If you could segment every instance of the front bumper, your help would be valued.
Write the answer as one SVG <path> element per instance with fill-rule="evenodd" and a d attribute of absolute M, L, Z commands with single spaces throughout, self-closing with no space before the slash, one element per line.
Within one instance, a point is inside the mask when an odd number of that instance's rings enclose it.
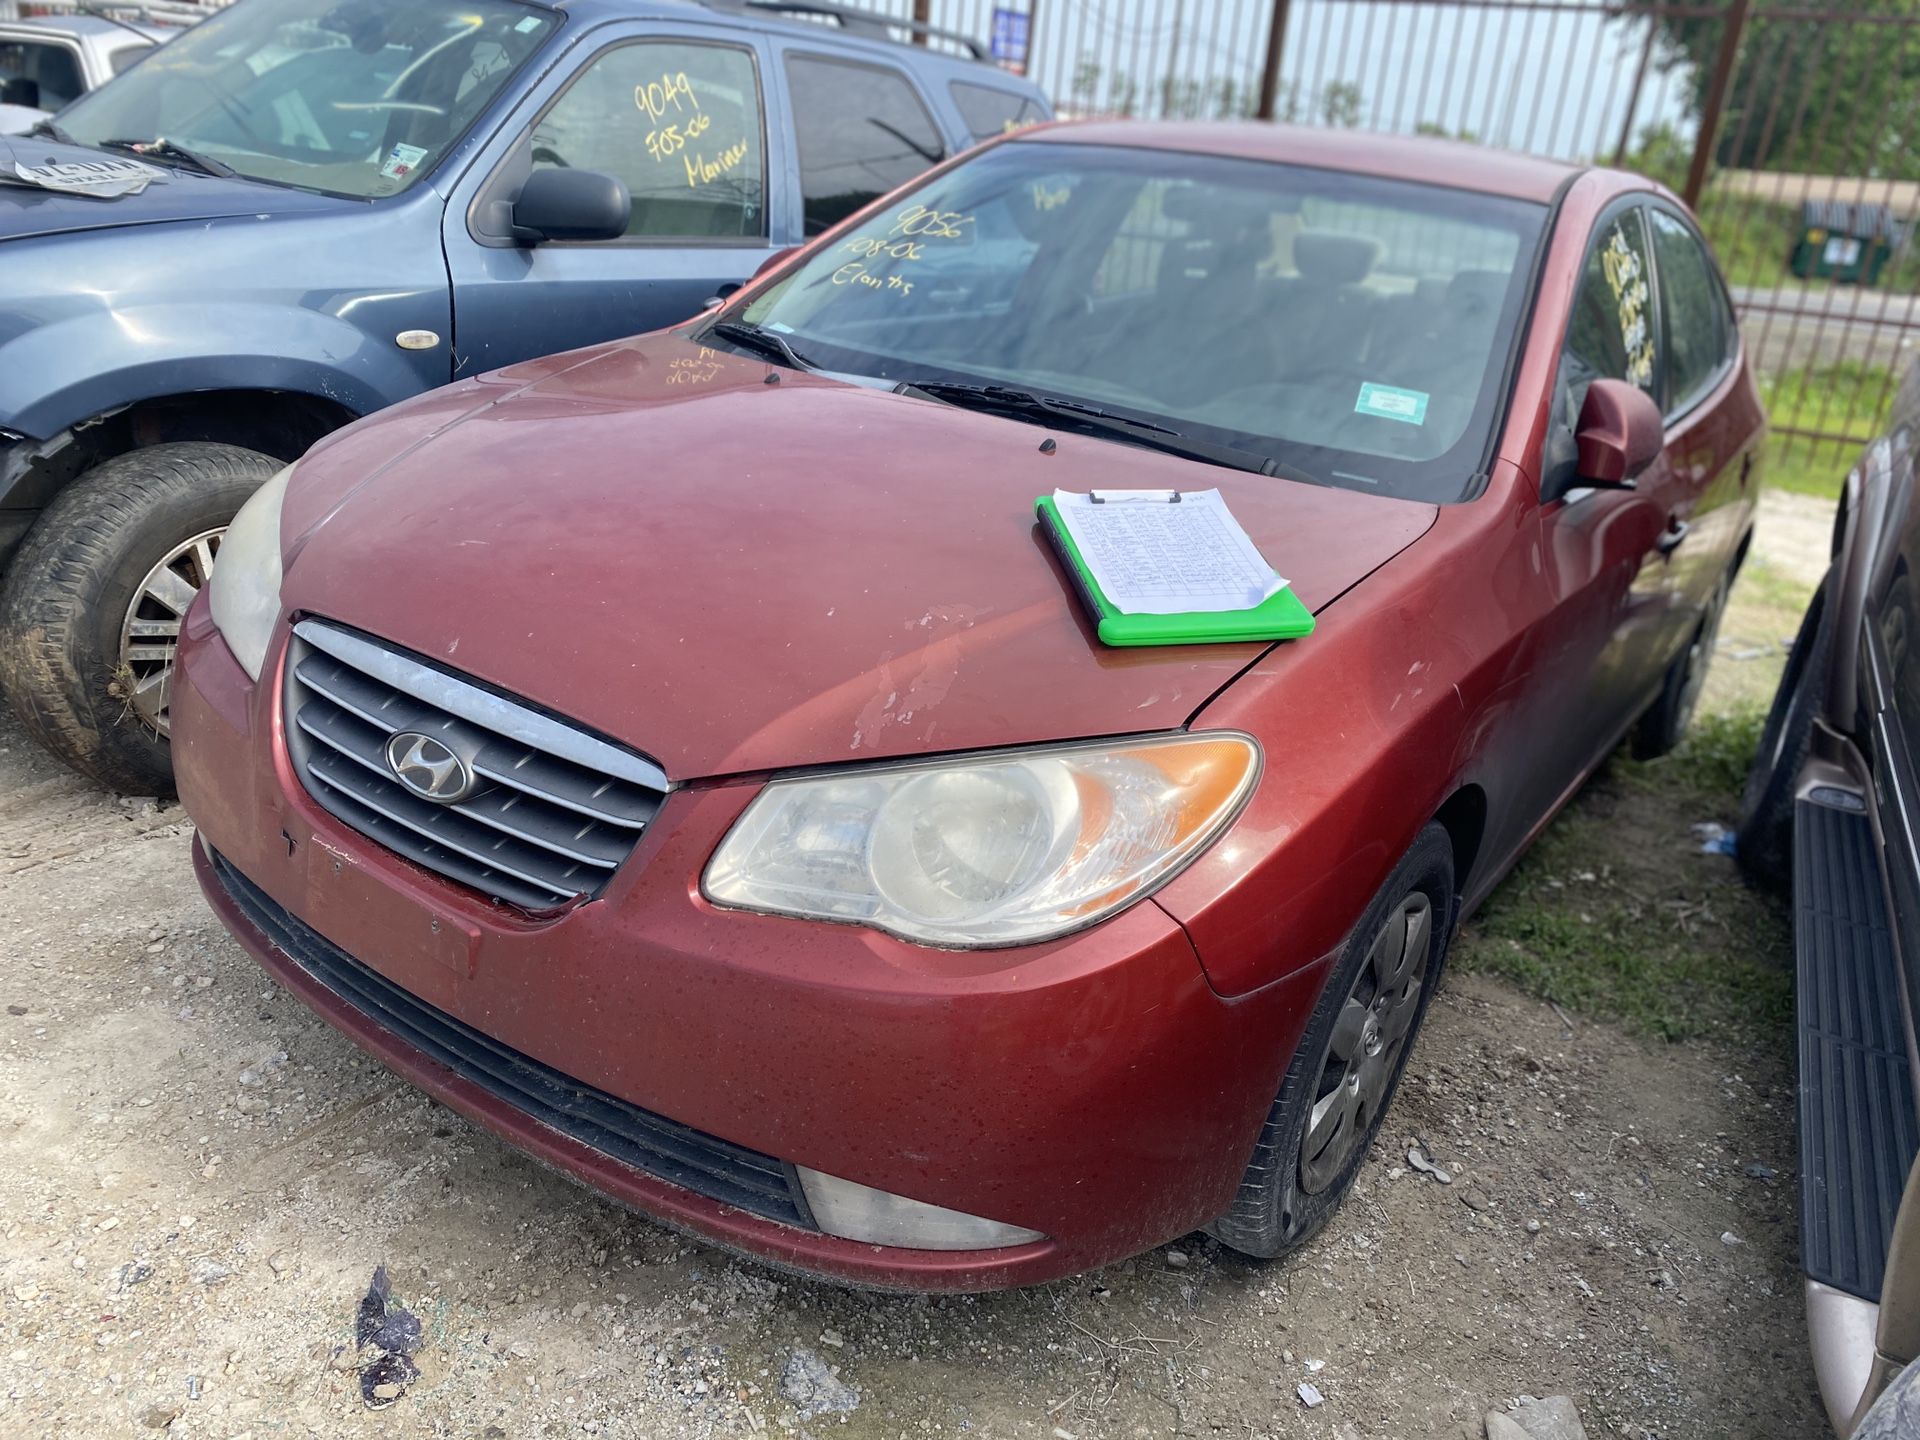
<path fill-rule="evenodd" d="M 337 1028 L 415 1084 L 529 1153 L 651 1217 L 775 1263 L 873 1287 L 962 1290 L 1036 1283 L 1137 1253 L 1203 1225 L 1228 1206 L 1323 974 L 1317 965 L 1231 1004 L 1210 990 L 1182 929 L 1150 902 L 1066 940 L 1007 952 L 941 953 L 854 928 L 716 910 L 698 894 L 700 868 L 757 788 L 749 782 L 687 787 L 672 794 L 635 852 L 601 897 L 544 920 L 511 911 L 409 864 L 318 809 L 289 769 L 277 699 L 285 633 L 255 687 L 213 630 L 202 602 L 184 625 L 173 699 L 175 764 L 182 797 L 200 829 L 195 868 L 212 905 L 248 952 Z M 792 1215 L 546 1115 L 520 1091 L 475 1073 L 366 994 L 389 986 L 436 1024 L 447 1022 L 602 1100 L 726 1148 L 1041 1232 L 1047 1240 L 994 1251 L 920 1251 L 865 1244 L 820 1233 L 803 1210 Z M 327 964 L 362 969 L 355 986 L 329 982 Z M 311 939 L 333 960 L 302 954 Z"/>

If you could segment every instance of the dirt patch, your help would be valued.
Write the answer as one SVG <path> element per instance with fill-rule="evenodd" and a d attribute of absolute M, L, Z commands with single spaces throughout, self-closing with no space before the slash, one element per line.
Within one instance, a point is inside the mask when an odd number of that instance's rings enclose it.
<path fill-rule="evenodd" d="M 939 1300 L 865 1296 L 785 1277 L 675 1237 L 554 1177 L 393 1079 L 267 980 L 210 918 L 188 876 L 189 829 L 177 812 L 97 796 L 0 721 L 0 1008 L 0 1433 L 98 1435 L 825 1435 L 1479 1437 L 1483 1411 L 1523 1394 L 1570 1393 L 1595 1436 L 1804 1436 L 1820 1429 L 1801 1311 L 1794 1216 L 1793 1073 L 1784 1026 L 1709 1026 L 1683 1044 L 1551 1006 L 1495 978 L 1456 969 L 1437 997 L 1397 1105 L 1348 1205 L 1294 1261 L 1258 1266 L 1198 1237 L 1095 1275 L 1013 1295 Z M 1664 913 L 1651 875 L 1622 858 L 1646 834 L 1685 826 L 1692 792 L 1654 778 L 1645 794 L 1590 793 L 1559 824 L 1640 915 Z M 350 1364 L 356 1307 L 383 1261 L 396 1295 L 421 1321 L 420 1378 L 383 1413 L 366 1411 Z M 1573 863 L 1552 853 L 1497 896 L 1466 944 L 1506 943 L 1494 924 Z M 1581 921 L 1596 953 L 1618 918 L 1573 899 L 1565 950 L 1578 959 Z M 1454 1181 L 1443 1186 L 1406 1165 L 1415 1138 Z M 1778 928 L 1750 936 L 1769 964 L 1784 964 Z M 1305 1381 L 1326 1397 L 1310 1411 L 1297 1394 Z"/>

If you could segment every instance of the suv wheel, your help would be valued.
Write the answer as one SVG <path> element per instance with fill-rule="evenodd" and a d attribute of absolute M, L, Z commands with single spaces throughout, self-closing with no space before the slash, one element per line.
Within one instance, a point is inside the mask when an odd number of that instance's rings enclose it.
<path fill-rule="evenodd" d="M 150 446 L 107 461 L 70 485 L 46 508 L 10 566 L 0 593 L 0 685 L 28 731 L 74 768 L 115 791 L 140 794 L 172 794 L 168 731 L 172 669 L 181 621 L 210 574 L 223 532 L 242 503 L 283 464 L 272 456 L 224 443 L 184 442 Z"/>
<path fill-rule="evenodd" d="M 1379 1130 L 1443 966 L 1457 911 L 1451 838 L 1439 824 L 1428 824 L 1371 903 L 1335 964 L 1280 1088 L 1231 1208 L 1207 1230 L 1228 1247 L 1259 1258 L 1274 1258 L 1297 1249 L 1324 1225 L 1351 1186 Z"/>

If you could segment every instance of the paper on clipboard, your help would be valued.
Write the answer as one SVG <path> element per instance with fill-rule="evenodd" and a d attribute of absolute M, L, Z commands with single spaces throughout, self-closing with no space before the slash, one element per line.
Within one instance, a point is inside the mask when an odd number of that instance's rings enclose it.
<path fill-rule="evenodd" d="M 1123 614 L 1157 615 L 1245 610 L 1257 607 L 1288 584 L 1269 566 L 1216 490 L 1181 493 L 1176 503 L 1166 491 L 1097 491 L 1099 504 L 1090 495 L 1056 491 L 1052 497 L 1068 534 L 1106 599 Z"/>

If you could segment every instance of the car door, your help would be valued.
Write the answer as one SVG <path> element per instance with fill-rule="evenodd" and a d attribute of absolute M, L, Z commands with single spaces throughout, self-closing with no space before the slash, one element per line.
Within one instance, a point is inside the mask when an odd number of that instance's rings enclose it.
<path fill-rule="evenodd" d="M 1580 643 L 1590 659 L 1575 730 L 1592 761 L 1655 696 L 1668 663 L 1674 593 L 1670 577 L 1675 552 L 1690 540 L 1684 525 L 1698 495 L 1699 483 L 1676 470 L 1671 443 L 1628 490 L 1572 488 L 1546 512 L 1562 604 L 1585 630 Z M 1593 233 L 1569 323 L 1555 397 L 1554 465 L 1570 463 L 1580 410 L 1593 379 L 1622 378 L 1658 399 L 1663 395 L 1666 366 L 1644 204 L 1632 199 L 1605 213 Z"/>
<path fill-rule="evenodd" d="M 718 25 L 648 23 L 605 27 L 577 43 L 555 80 L 536 89 L 474 184 L 457 190 L 445 226 L 454 301 L 456 378 L 535 356 L 663 327 L 697 313 L 708 298 L 742 282 L 791 235 L 769 201 L 785 151 L 768 152 L 765 46 L 753 30 Z M 512 229 L 512 201 L 533 171 L 551 167 L 590 169 L 618 176 L 632 193 L 632 216 L 625 236 L 605 241 L 525 243 Z"/>
<path fill-rule="evenodd" d="M 804 236 L 815 236 L 945 158 L 951 149 L 927 101 L 907 71 L 883 62 L 821 51 L 796 41 L 783 46 L 783 72 L 793 135 Z"/>
<path fill-rule="evenodd" d="M 1663 320 L 1666 445 L 1675 481 L 1675 507 L 1661 579 L 1667 588 L 1666 625 L 1659 648 L 1672 655 L 1691 640 L 1729 571 L 1750 513 L 1753 452 L 1761 431 L 1739 396 L 1722 393 L 1738 361 L 1738 333 L 1724 284 L 1699 233 L 1678 209 L 1657 199 L 1645 206 Z"/>

